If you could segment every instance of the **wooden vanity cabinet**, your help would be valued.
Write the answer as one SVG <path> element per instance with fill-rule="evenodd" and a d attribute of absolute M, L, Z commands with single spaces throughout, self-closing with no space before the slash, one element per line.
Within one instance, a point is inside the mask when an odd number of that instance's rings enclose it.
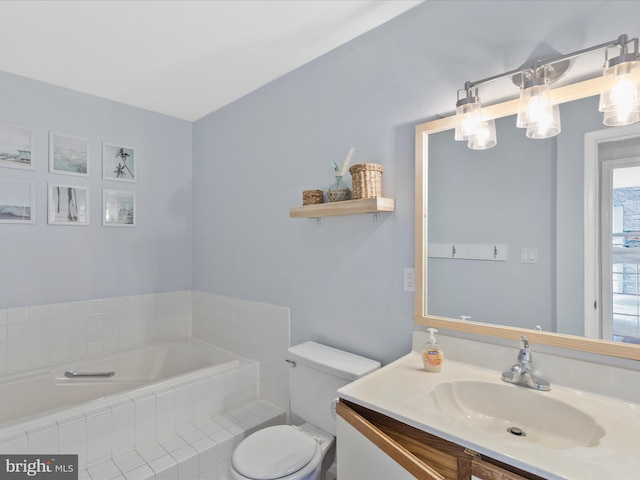
<path fill-rule="evenodd" d="M 338 430 L 338 479 L 343 480 L 358 480 L 372 477 L 367 474 L 358 472 L 360 459 L 349 458 L 350 445 L 341 445 L 341 441 L 373 443 L 377 449 L 372 451 L 370 446 L 365 446 L 367 452 L 375 451 L 376 455 L 368 455 L 364 466 L 371 471 L 382 469 L 391 459 L 410 475 L 402 478 L 415 478 L 429 480 L 542 480 L 540 477 L 484 456 L 458 445 L 351 402 L 341 399 L 337 405 L 337 412 L 341 420 L 360 433 L 361 437 L 350 436 L 346 439 L 341 439 Z M 346 475 L 341 475 L 341 464 L 346 470 Z M 376 462 L 380 462 L 380 467 L 376 467 Z"/>

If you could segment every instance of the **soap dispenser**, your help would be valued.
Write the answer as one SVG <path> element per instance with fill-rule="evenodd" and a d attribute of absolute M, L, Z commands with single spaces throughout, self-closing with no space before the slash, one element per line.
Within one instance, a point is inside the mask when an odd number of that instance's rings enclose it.
<path fill-rule="evenodd" d="M 434 333 L 437 333 L 437 330 L 433 328 L 428 328 L 429 337 L 422 350 L 422 359 L 425 371 L 432 372 L 441 372 L 443 360 L 444 358 L 443 351 L 437 343 Z"/>

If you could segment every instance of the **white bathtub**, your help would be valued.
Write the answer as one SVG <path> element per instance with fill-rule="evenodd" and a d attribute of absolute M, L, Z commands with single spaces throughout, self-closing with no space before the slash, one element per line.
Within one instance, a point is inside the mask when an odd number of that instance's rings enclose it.
<path fill-rule="evenodd" d="M 71 410 L 94 408 L 105 401 L 130 398 L 188 381 L 219 374 L 239 367 L 241 362 L 236 356 L 219 348 L 194 339 L 176 339 L 133 349 L 29 371 L 22 372 L 0 377 L 0 430 L 27 421 L 31 422 L 36 418 Z M 64 372 L 89 373 L 114 372 L 113 376 L 103 377 L 84 376 L 68 378 Z"/>
<path fill-rule="evenodd" d="M 259 364 L 196 339 L 182 338 L 111 354 L 0 377 L 0 451 L 4 454 L 70 454 L 78 456 L 79 471 L 104 466 L 112 468 L 117 460 L 119 469 L 134 468 L 130 475 L 146 480 L 175 475 L 177 467 L 178 478 L 214 478 L 227 469 L 233 447 L 251 427 L 285 422 L 284 411 L 256 403 L 259 397 Z M 112 377 L 89 377 L 67 378 L 65 371 L 88 372 L 116 372 Z M 163 445 L 167 453 L 154 460 L 140 455 L 153 445 Z M 238 409 L 242 423 L 226 413 Z M 110 478 L 103 471 L 92 478 Z M 133 458 L 147 465 L 131 464 Z M 210 440 L 194 435 L 200 432 Z M 249 410 L 244 405 L 253 405 Z"/>

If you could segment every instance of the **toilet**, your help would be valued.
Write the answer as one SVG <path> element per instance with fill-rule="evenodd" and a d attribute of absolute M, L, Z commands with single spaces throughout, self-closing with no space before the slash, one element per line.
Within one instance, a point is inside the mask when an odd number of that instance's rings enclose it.
<path fill-rule="evenodd" d="M 287 349 L 286 361 L 290 364 L 289 383 L 292 416 L 304 422 L 299 426 L 281 425 L 264 428 L 248 436 L 234 450 L 230 464 L 230 478 L 237 480 L 310 480 L 323 479 L 326 472 L 333 463 L 335 456 L 336 412 L 337 389 L 379 368 L 381 363 L 357 355 L 313 342 L 306 342 Z"/>

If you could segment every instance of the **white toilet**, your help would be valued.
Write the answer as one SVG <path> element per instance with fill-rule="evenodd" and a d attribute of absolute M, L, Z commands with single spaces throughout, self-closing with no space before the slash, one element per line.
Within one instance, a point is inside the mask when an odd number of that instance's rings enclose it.
<path fill-rule="evenodd" d="M 334 460 L 336 424 L 335 402 L 337 398 L 337 389 L 379 368 L 379 362 L 313 342 L 306 342 L 288 349 L 286 360 L 290 363 L 289 380 L 292 415 L 306 422 L 300 426 L 283 425 L 268 427 L 254 433 L 242 441 L 233 452 L 230 468 L 231 478 L 237 480 L 311 480 L 322 479 Z"/>

